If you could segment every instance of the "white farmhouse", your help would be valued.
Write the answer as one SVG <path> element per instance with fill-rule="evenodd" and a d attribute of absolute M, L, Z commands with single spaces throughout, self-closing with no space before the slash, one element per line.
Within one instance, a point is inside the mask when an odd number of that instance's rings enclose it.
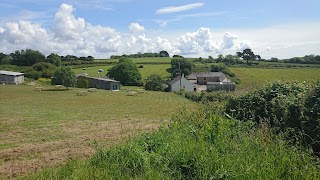
<path fill-rule="evenodd" d="M 171 92 L 176 91 L 176 92 L 182 89 L 187 92 L 196 91 L 194 83 L 191 82 L 184 78 L 184 76 L 179 76 L 177 77 L 170 82 L 169 83 L 169 91 Z"/>

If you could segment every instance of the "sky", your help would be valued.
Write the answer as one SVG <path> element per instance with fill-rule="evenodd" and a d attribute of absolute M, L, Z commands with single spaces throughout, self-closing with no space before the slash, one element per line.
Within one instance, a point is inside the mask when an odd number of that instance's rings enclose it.
<path fill-rule="evenodd" d="M 268 59 L 272 57 L 287 58 L 312 54 L 320 55 L 320 0 L 314 0 L 222 0 L 205 0 L 199 1 L 189 0 L 48 0 L 0 0 L 0 52 L 8 54 L 17 50 L 28 49 L 38 50 L 44 54 L 56 53 L 60 55 L 93 56 L 97 58 L 108 58 L 112 55 L 116 55 L 166 51 L 171 55 L 178 54 L 187 57 L 206 57 L 211 56 L 216 57 L 220 54 L 233 54 L 246 48 L 251 48 L 255 54 L 259 54 L 263 58 Z"/>

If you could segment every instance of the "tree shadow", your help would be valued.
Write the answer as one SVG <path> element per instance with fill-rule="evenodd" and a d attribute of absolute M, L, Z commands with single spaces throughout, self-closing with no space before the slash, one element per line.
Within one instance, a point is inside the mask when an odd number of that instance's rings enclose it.
<path fill-rule="evenodd" d="M 171 74 L 172 72 L 172 68 L 167 68 L 166 71 Z"/>

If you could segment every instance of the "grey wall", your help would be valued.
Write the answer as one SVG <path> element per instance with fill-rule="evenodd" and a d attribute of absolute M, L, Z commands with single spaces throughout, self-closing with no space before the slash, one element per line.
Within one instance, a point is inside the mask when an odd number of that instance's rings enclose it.
<path fill-rule="evenodd" d="M 189 81 L 184 78 L 181 78 L 181 89 L 185 89 L 185 91 L 190 92 L 194 91 L 194 85 L 193 83 Z M 180 89 L 180 80 L 175 83 L 171 85 L 171 87 L 170 91 L 179 91 Z"/>
<path fill-rule="evenodd" d="M 15 84 L 20 84 L 24 82 L 24 75 L 17 76 L 1 75 L 0 76 L 0 83 Z"/>

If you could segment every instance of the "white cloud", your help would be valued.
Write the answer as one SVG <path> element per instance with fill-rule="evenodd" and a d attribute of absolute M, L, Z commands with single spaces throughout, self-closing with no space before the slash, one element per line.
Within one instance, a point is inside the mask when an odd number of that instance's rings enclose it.
<path fill-rule="evenodd" d="M 212 31 L 208 28 L 201 27 L 198 31 L 194 32 L 190 32 L 183 35 L 179 38 L 178 38 L 176 46 L 178 50 L 179 50 L 181 54 L 185 55 L 215 53 L 221 53 L 228 49 L 232 48 L 237 49 L 238 49 L 239 44 L 237 47 L 235 40 L 236 40 L 238 36 L 237 35 L 226 32 L 223 38 L 222 42 L 216 41 L 215 39 L 215 35 L 211 32 Z M 244 42 L 239 42 L 242 43 Z"/>
<path fill-rule="evenodd" d="M 192 3 L 194 4 L 189 4 L 181 6 L 172 6 L 161 8 L 157 10 L 156 9 L 156 14 L 164 14 L 180 12 L 189 10 L 201 7 L 205 4 L 203 3 Z"/>
<path fill-rule="evenodd" d="M 144 27 L 137 23 L 131 23 L 129 26 L 129 32 L 132 34 L 138 34 L 144 31 L 145 30 Z"/>
<path fill-rule="evenodd" d="M 73 14 L 74 9 L 72 5 L 64 4 L 62 4 L 59 9 L 57 13 L 55 14 L 53 30 L 55 32 L 55 36 L 59 38 L 68 40 L 80 38 L 85 29 L 85 20 L 82 18 L 76 18 Z"/>
<path fill-rule="evenodd" d="M 228 32 L 226 32 L 223 38 L 223 41 L 221 45 L 221 49 L 228 49 L 233 47 L 234 45 L 234 40 L 238 38 L 238 36 L 234 34 L 232 34 Z"/>
<path fill-rule="evenodd" d="M 72 5 L 62 4 L 56 13 L 50 28 L 45 28 L 41 24 L 30 21 L 11 21 L 0 25 L 0 52 L 9 53 L 19 50 L 28 48 L 38 50 L 47 55 L 52 52 L 62 55 L 72 54 L 78 56 L 86 56 L 91 55 L 98 58 L 107 58 L 111 55 L 116 54 L 130 54 L 139 52 L 143 53 L 150 52 L 158 52 L 165 50 L 172 54 L 179 54 L 189 56 L 203 57 L 210 55 L 215 56 L 220 53 L 225 54 L 232 54 L 245 48 L 252 48 L 255 53 L 260 55 L 264 58 L 276 57 L 281 58 L 285 58 L 295 56 L 302 56 L 308 54 L 320 54 L 320 35 L 318 31 L 320 28 L 320 23 L 309 23 L 293 25 L 285 25 L 273 27 L 254 29 L 239 29 L 215 30 L 213 33 L 212 29 L 202 27 L 195 31 L 191 32 L 154 31 L 146 29 L 141 25 L 137 23 L 130 23 L 128 30 L 129 34 L 125 32 L 121 33 L 111 27 L 91 24 L 81 17 L 76 17 L 74 14 L 75 9 Z"/>

